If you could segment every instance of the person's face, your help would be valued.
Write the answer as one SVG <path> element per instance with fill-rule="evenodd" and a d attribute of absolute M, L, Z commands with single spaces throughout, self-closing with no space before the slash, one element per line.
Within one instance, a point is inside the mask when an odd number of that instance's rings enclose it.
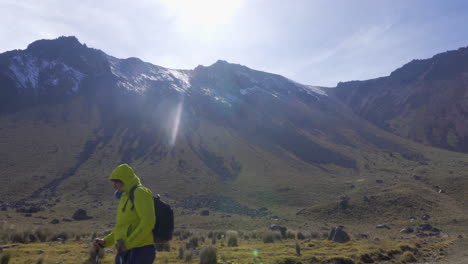
<path fill-rule="evenodd" d="M 123 189 L 122 189 L 124 184 L 122 183 L 124 182 L 116 181 L 112 181 L 113 184 L 113 188 L 118 191 L 123 191 Z"/>

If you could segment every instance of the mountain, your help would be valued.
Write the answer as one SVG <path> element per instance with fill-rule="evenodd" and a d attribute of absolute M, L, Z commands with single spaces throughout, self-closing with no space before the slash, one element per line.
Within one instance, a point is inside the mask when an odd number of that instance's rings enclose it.
<path fill-rule="evenodd" d="M 336 96 L 353 109 L 354 112 L 378 126 L 398 135 L 426 144 L 455 151 L 468 153 L 468 47 L 439 54 L 429 59 L 419 60 L 414 60 L 393 72 L 389 76 L 365 81 L 356 81 L 339 83 L 335 91 Z"/>
<path fill-rule="evenodd" d="M 416 213 L 427 212 L 444 224 L 457 217 L 463 226 L 466 209 L 463 201 L 467 180 L 465 170 L 467 155 L 421 145 L 384 131 L 357 115 L 329 89 L 300 84 L 279 75 L 254 70 L 244 66 L 220 60 L 209 66 L 199 66 L 191 70 L 170 69 L 144 62 L 137 58 L 119 59 L 82 44 L 74 37 L 62 37 L 52 40 L 38 40 L 24 49 L 0 53 L 0 91 L 1 95 L 0 122 L 0 204 L 24 213 L 36 207 L 52 215 L 65 217 L 78 207 L 85 208 L 98 219 L 111 221 L 113 196 L 107 178 L 114 167 L 123 162 L 130 163 L 145 184 L 176 205 L 180 218 L 204 207 L 225 214 L 253 217 L 275 216 L 301 222 L 313 220 L 357 223 L 372 222 L 391 217 L 403 220 Z M 209 220 L 226 226 L 229 221 L 224 218 Z M 341 208 L 342 200 L 349 201 L 349 207 Z"/>

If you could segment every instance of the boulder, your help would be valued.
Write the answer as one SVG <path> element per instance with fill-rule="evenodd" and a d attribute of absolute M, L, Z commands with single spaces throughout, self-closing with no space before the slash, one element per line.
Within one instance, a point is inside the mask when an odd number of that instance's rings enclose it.
<path fill-rule="evenodd" d="M 210 215 L 210 211 L 208 210 L 202 210 L 200 213 L 201 216 L 209 216 Z"/>
<path fill-rule="evenodd" d="M 431 225 L 427 223 L 422 223 L 424 224 L 421 224 L 417 227 L 416 228 L 417 231 L 428 231 L 432 230 L 432 226 Z"/>
<path fill-rule="evenodd" d="M 384 224 L 379 224 L 375 226 L 377 227 L 375 228 L 383 229 L 384 228 L 389 229 L 391 228 Z"/>
<path fill-rule="evenodd" d="M 334 228 L 333 228 L 329 235 L 328 240 L 331 240 L 336 242 L 343 243 L 348 242 L 350 239 L 349 235 L 343 230 L 345 228 L 342 226 L 338 226 Z"/>
<path fill-rule="evenodd" d="M 348 209 L 349 207 L 349 200 L 345 199 L 347 200 L 341 200 L 339 203 L 339 208 L 345 210 L 343 209 Z"/>
<path fill-rule="evenodd" d="M 285 228 L 280 225 L 276 224 L 273 224 L 269 226 L 269 229 L 272 231 L 280 231 Z"/>
<path fill-rule="evenodd" d="M 92 217 L 87 215 L 87 212 L 83 209 L 80 209 L 76 210 L 72 217 L 75 220 L 87 220 L 92 218 Z"/>
<path fill-rule="evenodd" d="M 402 233 L 413 233 L 414 231 L 415 230 L 411 227 L 407 227 L 402 229 L 399 231 Z"/>
<path fill-rule="evenodd" d="M 427 214 L 423 214 L 421 218 L 421 219 L 425 221 L 429 220 L 430 216 Z"/>
<path fill-rule="evenodd" d="M 52 224 L 58 224 L 60 221 L 58 219 L 54 219 L 49 223 Z"/>

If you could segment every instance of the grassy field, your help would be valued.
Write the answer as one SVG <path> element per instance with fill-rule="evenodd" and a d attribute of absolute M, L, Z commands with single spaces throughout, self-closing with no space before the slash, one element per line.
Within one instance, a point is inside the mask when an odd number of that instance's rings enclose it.
<path fill-rule="evenodd" d="M 285 264 L 306 263 L 413 263 L 417 261 L 429 261 L 444 260 L 447 248 L 453 243 L 453 239 L 444 238 L 370 239 L 352 240 L 346 243 L 338 243 L 314 237 L 318 234 L 301 234 L 290 232 L 282 237 L 279 233 L 265 232 L 238 232 L 234 231 L 222 232 L 192 232 L 184 230 L 176 232 L 176 236 L 173 241 L 163 247 L 164 251 L 158 252 L 155 263 L 213 263 L 206 260 L 214 256 L 218 262 L 233 263 L 281 263 Z M 7 243 L 4 247 L 1 259 L 1 264 L 52 263 L 95 263 L 95 254 L 93 255 L 91 244 L 92 237 L 69 234 L 64 242 L 59 238 L 55 238 L 56 241 L 27 243 Z M 100 256 L 103 264 L 114 263 L 114 249 L 103 249 Z"/>

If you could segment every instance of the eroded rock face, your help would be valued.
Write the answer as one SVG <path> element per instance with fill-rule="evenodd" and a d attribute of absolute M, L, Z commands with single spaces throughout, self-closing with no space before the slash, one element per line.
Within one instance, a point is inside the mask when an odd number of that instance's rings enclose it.
<path fill-rule="evenodd" d="M 75 212 L 72 217 L 75 220 L 87 220 L 92 218 L 92 217 L 87 215 L 87 212 L 83 209 L 79 209 L 76 211 Z"/>
<path fill-rule="evenodd" d="M 328 238 L 328 240 L 331 240 L 336 242 L 343 243 L 348 242 L 350 239 L 349 235 L 343 230 L 345 228 L 342 226 L 338 226 L 333 228 Z"/>

